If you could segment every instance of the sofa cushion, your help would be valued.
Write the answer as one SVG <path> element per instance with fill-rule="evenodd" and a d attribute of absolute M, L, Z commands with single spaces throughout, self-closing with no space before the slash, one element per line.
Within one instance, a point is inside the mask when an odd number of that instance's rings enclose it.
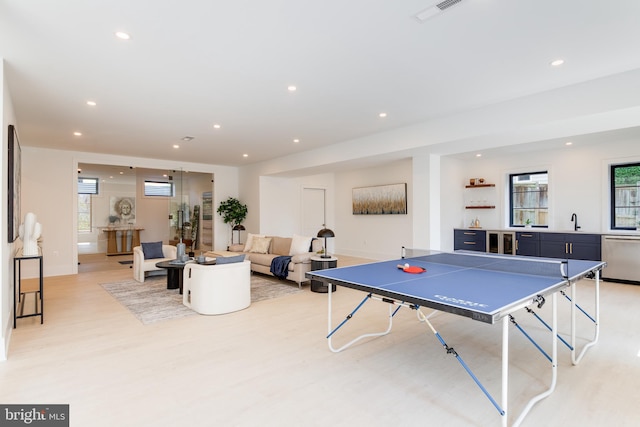
<path fill-rule="evenodd" d="M 250 256 L 251 263 L 254 264 L 263 266 L 270 267 L 271 263 L 274 258 L 278 256 L 279 255 L 271 254 L 251 253 Z"/>
<path fill-rule="evenodd" d="M 141 243 L 142 249 L 144 256 L 145 260 L 148 259 L 152 259 L 165 258 L 162 249 L 162 242 L 155 242 Z"/>
<path fill-rule="evenodd" d="M 267 237 L 258 237 L 254 236 L 253 241 L 251 248 L 248 252 L 257 253 L 264 253 L 264 254 L 268 253 L 270 244 L 272 239 Z"/>
<path fill-rule="evenodd" d="M 263 235 L 248 233 L 247 235 L 247 239 L 244 247 L 243 252 L 249 252 L 251 249 L 253 242 L 254 237 L 266 237 Z"/>
<path fill-rule="evenodd" d="M 311 247 L 312 237 L 302 236 L 294 234 L 292 240 L 290 248 L 288 255 L 294 255 L 309 252 Z"/>
<path fill-rule="evenodd" d="M 286 238 L 282 237 L 272 236 L 271 249 L 270 247 L 269 253 L 284 256 L 288 256 L 291 246 L 292 238 Z"/>
<path fill-rule="evenodd" d="M 227 257 L 217 257 L 216 260 L 216 265 L 223 264 L 227 264 L 234 263 L 243 262 L 245 258 L 245 254 L 241 254 L 239 255 Z"/>

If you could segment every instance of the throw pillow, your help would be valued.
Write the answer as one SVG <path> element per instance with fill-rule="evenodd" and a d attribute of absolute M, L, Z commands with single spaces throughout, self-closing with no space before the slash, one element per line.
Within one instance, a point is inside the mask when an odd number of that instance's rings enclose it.
<path fill-rule="evenodd" d="M 264 237 L 266 236 L 262 235 L 248 233 L 247 236 L 247 238 L 243 252 L 249 252 L 251 249 L 253 242 L 254 237 Z"/>
<path fill-rule="evenodd" d="M 312 237 L 301 236 L 294 233 L 289 251 L 289 255 L 294 255 L 309 252 L 310 247 L 312 239 Z"/>
<path fill-rule="evenodd" d="M 269 247 L 271 242 L 271 238 L 263 237 L 254 237 L 253 242 L 251 248 L 249 252 L 254 253 L 260 253 L 264 254 L 268 253 Z"/>
<path fill-rule="evenodd" d="M 236 263 L 243 262 L 245 258 L 245 254 L 241 254 L 241 255 L 232 256 L 228 257 L 217 257 L 216 260 L 216 265 L 225 264 Z"/>
<path fill-rule="evenodd" d="M 163 245 L 161 241 L 157 242 L 141 243 L 143 253 L 145 259 L 150 259 L 165 258 L 162 250 L 162 245 Z"/>
<path fill-rule="evenodd" d="M 270 248 L 268 253 L 284 256 L 288 256 L 291 246 L 292 238 L 288 238 L 275 236 L 270 236 L 272 239 Z"/>

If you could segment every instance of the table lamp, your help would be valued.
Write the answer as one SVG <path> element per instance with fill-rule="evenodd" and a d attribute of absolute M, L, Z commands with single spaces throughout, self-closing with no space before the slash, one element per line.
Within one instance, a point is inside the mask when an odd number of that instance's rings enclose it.
<path fill-rule="evenodd" d="M 327 239 L 327 238 L 331 237 L 335 237 L 335 235 L 333 231 L 327 228 L 323 228 L 318 232 L 317 237 L 322 238 L 324 238 L 325 241 L 324 246 L 324 252 L 321 256 L 321 258 L 330 258 L 332 257 L 328 254 Z"/>

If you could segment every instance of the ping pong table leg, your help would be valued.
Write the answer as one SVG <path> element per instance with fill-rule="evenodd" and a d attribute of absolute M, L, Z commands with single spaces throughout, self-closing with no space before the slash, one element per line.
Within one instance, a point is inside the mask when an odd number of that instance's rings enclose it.
<path fill-rule="evenodd" d="M 518 427 L 530 410 L 536 403 L 552 394 L 555 389 L 557 380 L 557 358 L 558 340 L 556 339 L 558 326 L 557 325 L 557 292 L 552 293 L 552 331 L 551 335 L 552 345 L 552 377 L 550 387 L 544 392 L 537 395 L 530 400 L 513 425 L 513 427 Z M 503 365 L 504 363 L 504 355 L 503 357 Z"/>
<path fill-rule="evenodd" d="M 504 413 L 502 417 L 502 427 L 508 427 L 508 417 L 509 413 L 508 408 L 508 369 L 509 361 L 508 363 L 509 343 L 509 319 L 506 315 L 502 320 L 502 390 L 501 403 Z"/>
<path fill-rule="evenodd" d="M 576 318 L 575 320 L 577 306 L 576 299 L 576 292 L 577 282 L 571 283 L 571 343 L 572 351 L 571 349 L 572 364 L 577 365 L 590 347 L 596 344 L 599 338 L 600 322 L 599 323 L 600 301 L 599 295 L 600 281 L 600 270 L 595 271 L 595 319 L 592 319 L 595 325 L 594 338 L 588 342 L 577 357 L 575 352 L 576 344 Z M 592 318 L 587 315 L 590 319 Z"/>
<path fill-rule="evenodd" d="M 385 299 L 379 299 L 389 303 L 389 314 L 388 316 L 389 320 L 387 329 L 381 332 L 363 334 L 355 338 L 337 349 L 333 346 L 332 339 L 335 332 L 343 326 L 346 322 L 352 318 L 356 311 L 358 311 L 367 300 L 374 298 L 371 294 L 368 294 L 362 302 L 334 329 L 332 325 L 332 288 L 331 284 L 328 284 L 328 330 L 327 341 L 329 349 L 333 352 L 339 352 L 349 347 L 362 339 L 370 337 L 377 337 L 385 335 L 391 331 L 393 323 L 393 317 L 400 307 L 401 307 L 405 304 L 400 303 L 396 310 L 393 310 L 393 306 L 395 302 Z"/>

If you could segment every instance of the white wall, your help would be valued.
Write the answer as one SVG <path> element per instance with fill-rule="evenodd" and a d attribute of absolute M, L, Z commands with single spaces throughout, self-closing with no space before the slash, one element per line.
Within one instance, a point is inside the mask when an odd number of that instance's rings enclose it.
<path fill-rule="evenodd" d="M 334 222 L 334 174 L 320 174 L 297 178 L 269 177 L 259 177 L 260 191 L 259 197 L 260 201 L 260 226 L 257 232 L 270 235 L 289 236 L 303 233 L 303 194 L 304 188 L 321 188 L 326 190 L 325 197 L 325 206 L 327 214 L 326 221 L 327 227 L 331 229 Z M 333 243 L 328 242 L 330 252 L 333 248 Z"/>
<path fill-rule="evenodd" d="M 412 163 L 411 159 L 398 161 L 382 166 L 337 173 L 335 179 L 336 196 L 335 203 L 335 227 L 332 228 L 336 235 L 334 239 L 336 247 L 335 252 L 341 254 L 364 257 L 375 259 L 381 259 L 399 257 L 402 246 L 413 247 L 413 218 L 414 210 L 412 193 L 414 193 Z M 407 195 L 408 213 L 404 215 L 353 215 L 352 210 L 352 188 L 398 183 L 407 183 Z"/>
<path fill-rule="evenodd" d="M 5 65 L 4 61 L 0 56 L 0 83 L 1 81 L 0 91 L 2 102 L 0 106 L 0 117 L 2 117 L 2 129 L 0 133 L 2 137 L 0 155 L 2 170 L 0 181 L 0 197 L 2 208 L 2 217 L 0 251 L 0 257 L 2 265 L 1 273 L 0 304 L 0 360 L 5 360 L 7 353 L 13 325 L 13 265 L 14 243 L 8 243 L 7 227 L 8 207 L 6 201 L 8 197 L 7 174 L 6 176 L 7 166 L 8 134 L 8 124 L 17 125 L 9 89 L 4 77 L 4 71 Z"/>

